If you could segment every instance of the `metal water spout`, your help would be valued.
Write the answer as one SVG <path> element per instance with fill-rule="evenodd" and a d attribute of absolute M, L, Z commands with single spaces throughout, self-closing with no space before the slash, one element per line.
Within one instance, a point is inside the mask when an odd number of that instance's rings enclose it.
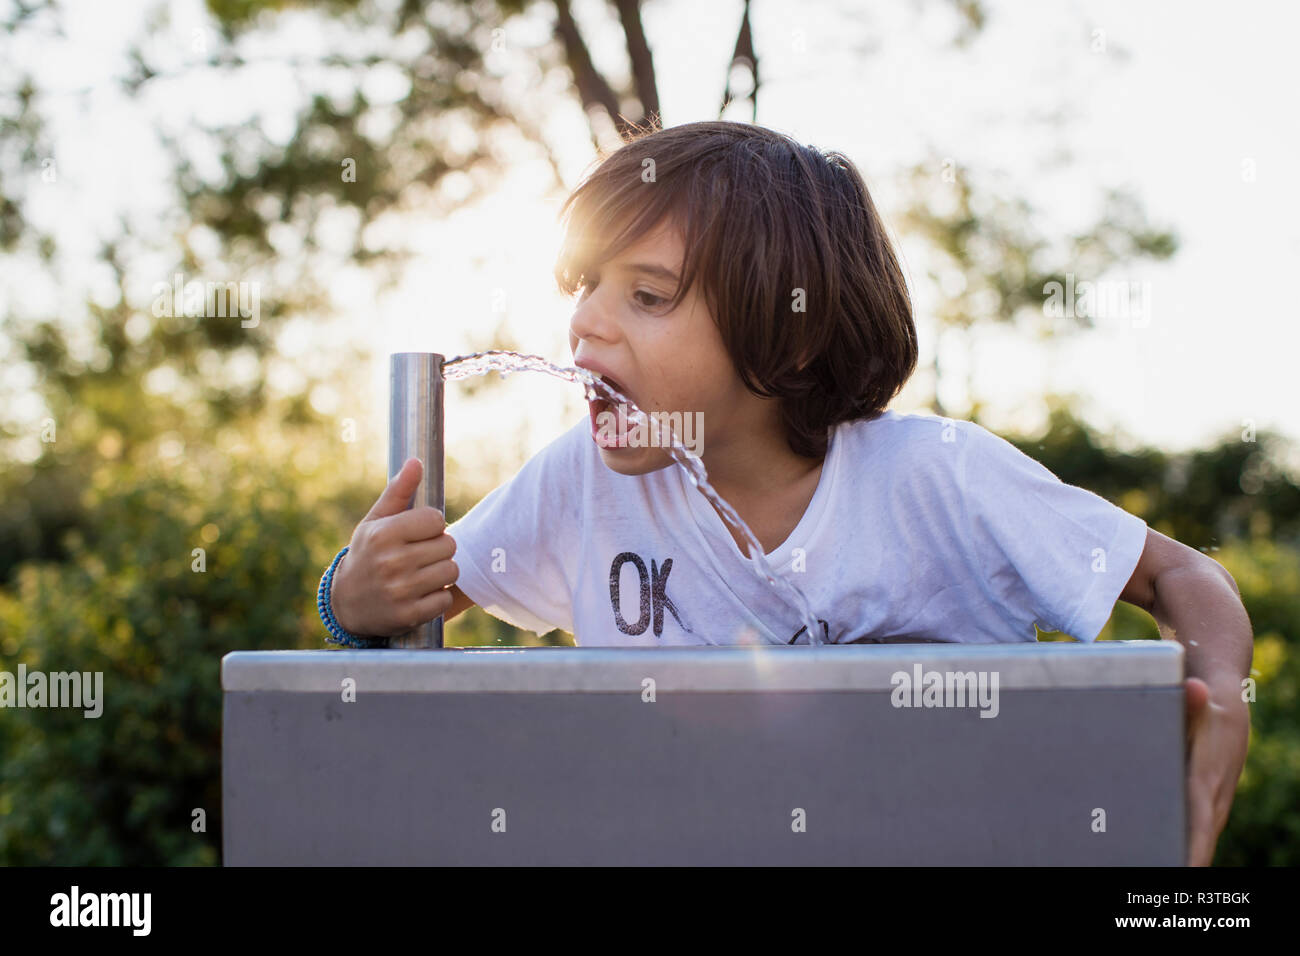
<path fill-rule="evenodd" d="M 423 474 L 410 506 L 430 506 L 444 512 L 444 399 L 443 356 L 435 353 L 405 352 L 392 354 L 390 366 L 390 409 L 389 418 L 388 479 L 392 479 L 409 457 L 418 457 L 423 464 Z M 388 645 L 395 648 L 443 648 L 443 621 L 440 617 L 405 634 L 392 637 Z"/>

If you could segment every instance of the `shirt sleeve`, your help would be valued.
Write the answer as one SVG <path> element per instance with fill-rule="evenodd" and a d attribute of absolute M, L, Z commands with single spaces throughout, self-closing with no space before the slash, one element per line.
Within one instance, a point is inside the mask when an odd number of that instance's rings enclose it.
<path fill-rule="evenodd" d="M 542 635 L 557 628 L 573 632 L 573 585 L 576 561 L 578 507 L 576 497 L 580 484 L 580 464 L 575 461 L 574 432 L 570 430 L 529 460 L 514 477 L 487 495 L 447 530 L 458 546 L 454 558 L 459 570 L 458 587 L 479 606 L 508 624 Z"/>
<path fill-rule="evenodd" d="M 966 520 L 967 549 L 989 597 L 1010 620 L 1030 620 L 1042 630 L 1063 632 L 1083 642 L 1095 641 L 1144 551 L 1147 523 L 1088 490 L 1064 483 L 1048 469 L 1002 438 L 974 424 L 967 431 L 967 443 L 959 474 Z"/>

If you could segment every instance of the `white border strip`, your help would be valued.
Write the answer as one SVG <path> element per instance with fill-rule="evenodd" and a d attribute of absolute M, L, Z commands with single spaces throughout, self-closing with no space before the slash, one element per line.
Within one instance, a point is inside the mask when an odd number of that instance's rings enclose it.
<path fill-rule="evenodd" d="M 1183 683 L 1184 648 L 1173 640 L 1076 643 L 866 645 L 806 647 L 538 648 L 488 648 L 428 650 L 372 650 L 233 652 L 222 659 L 222 688 L 228 692 L 339 693 L 344 678 L 355 679 L 357 693 L 641 693 L 643 679 L 653 677 L 657 692 L 850 691 L 891 691 L 891 675 L 919 664 L 925 670 L 998 672 L 1000 689 L 1107 688 L 1174 687 Z"/>

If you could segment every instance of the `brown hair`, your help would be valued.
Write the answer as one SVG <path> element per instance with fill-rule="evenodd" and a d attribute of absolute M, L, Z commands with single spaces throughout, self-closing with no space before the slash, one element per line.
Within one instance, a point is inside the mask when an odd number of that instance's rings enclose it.
<path fill-rule="evenodd" d="M 565 238 L 554 274 L 567 295 L 581 290 L 587 274 L 669 218 L 681 229 L 686 250 L 681 280 L 670 307 L 678 306 L 697 277 L 740 379 L 757 396 L 779 398 L 787 441 L 796 455 L 823 458 L 831 428 L 840 422 L 878 416 L 915 370 L 919 350 L 909 295 L 900 266 L 860 174 L 844 155 L 801 145 L 788 136 L 751 124 L 716 121 L 638 132 L 633 139 L 603 159 L 564 203 Z M 800 289 L 805 311 L 796 311 Z"/>

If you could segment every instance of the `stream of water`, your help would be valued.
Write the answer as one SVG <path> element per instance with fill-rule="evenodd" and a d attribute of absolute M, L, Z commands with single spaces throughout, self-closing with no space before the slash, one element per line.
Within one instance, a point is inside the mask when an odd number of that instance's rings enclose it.
<path fill-rule="evenodd" d="M 583 387 L 588 401 L 600 397 L 627 406 L 627 421 L 650 430 L 652 446 L 664 448 L 684 471 L 689 482 L 708 500 L 747 543 L 751 567 L 760 579 L 764 580 L 796 611 L 806 630 L 811 644 L 823 644 L 821 626 L 802 592 L 786 579 L 775 574 L 757 538 L 728 502 L 720 496 L 709 482 L 707 472 L 700 458 L 689 451 L 669 426 L 657 414 L 646 415 L 628 398 L 585 369 L 557 365 L 537 356 L 501 350 L 492 350 L 446 359 L 442 366 L 444 381 L 455 381 L 496 371 L 504 377 L 515 371 L 537 371 Z"/>

